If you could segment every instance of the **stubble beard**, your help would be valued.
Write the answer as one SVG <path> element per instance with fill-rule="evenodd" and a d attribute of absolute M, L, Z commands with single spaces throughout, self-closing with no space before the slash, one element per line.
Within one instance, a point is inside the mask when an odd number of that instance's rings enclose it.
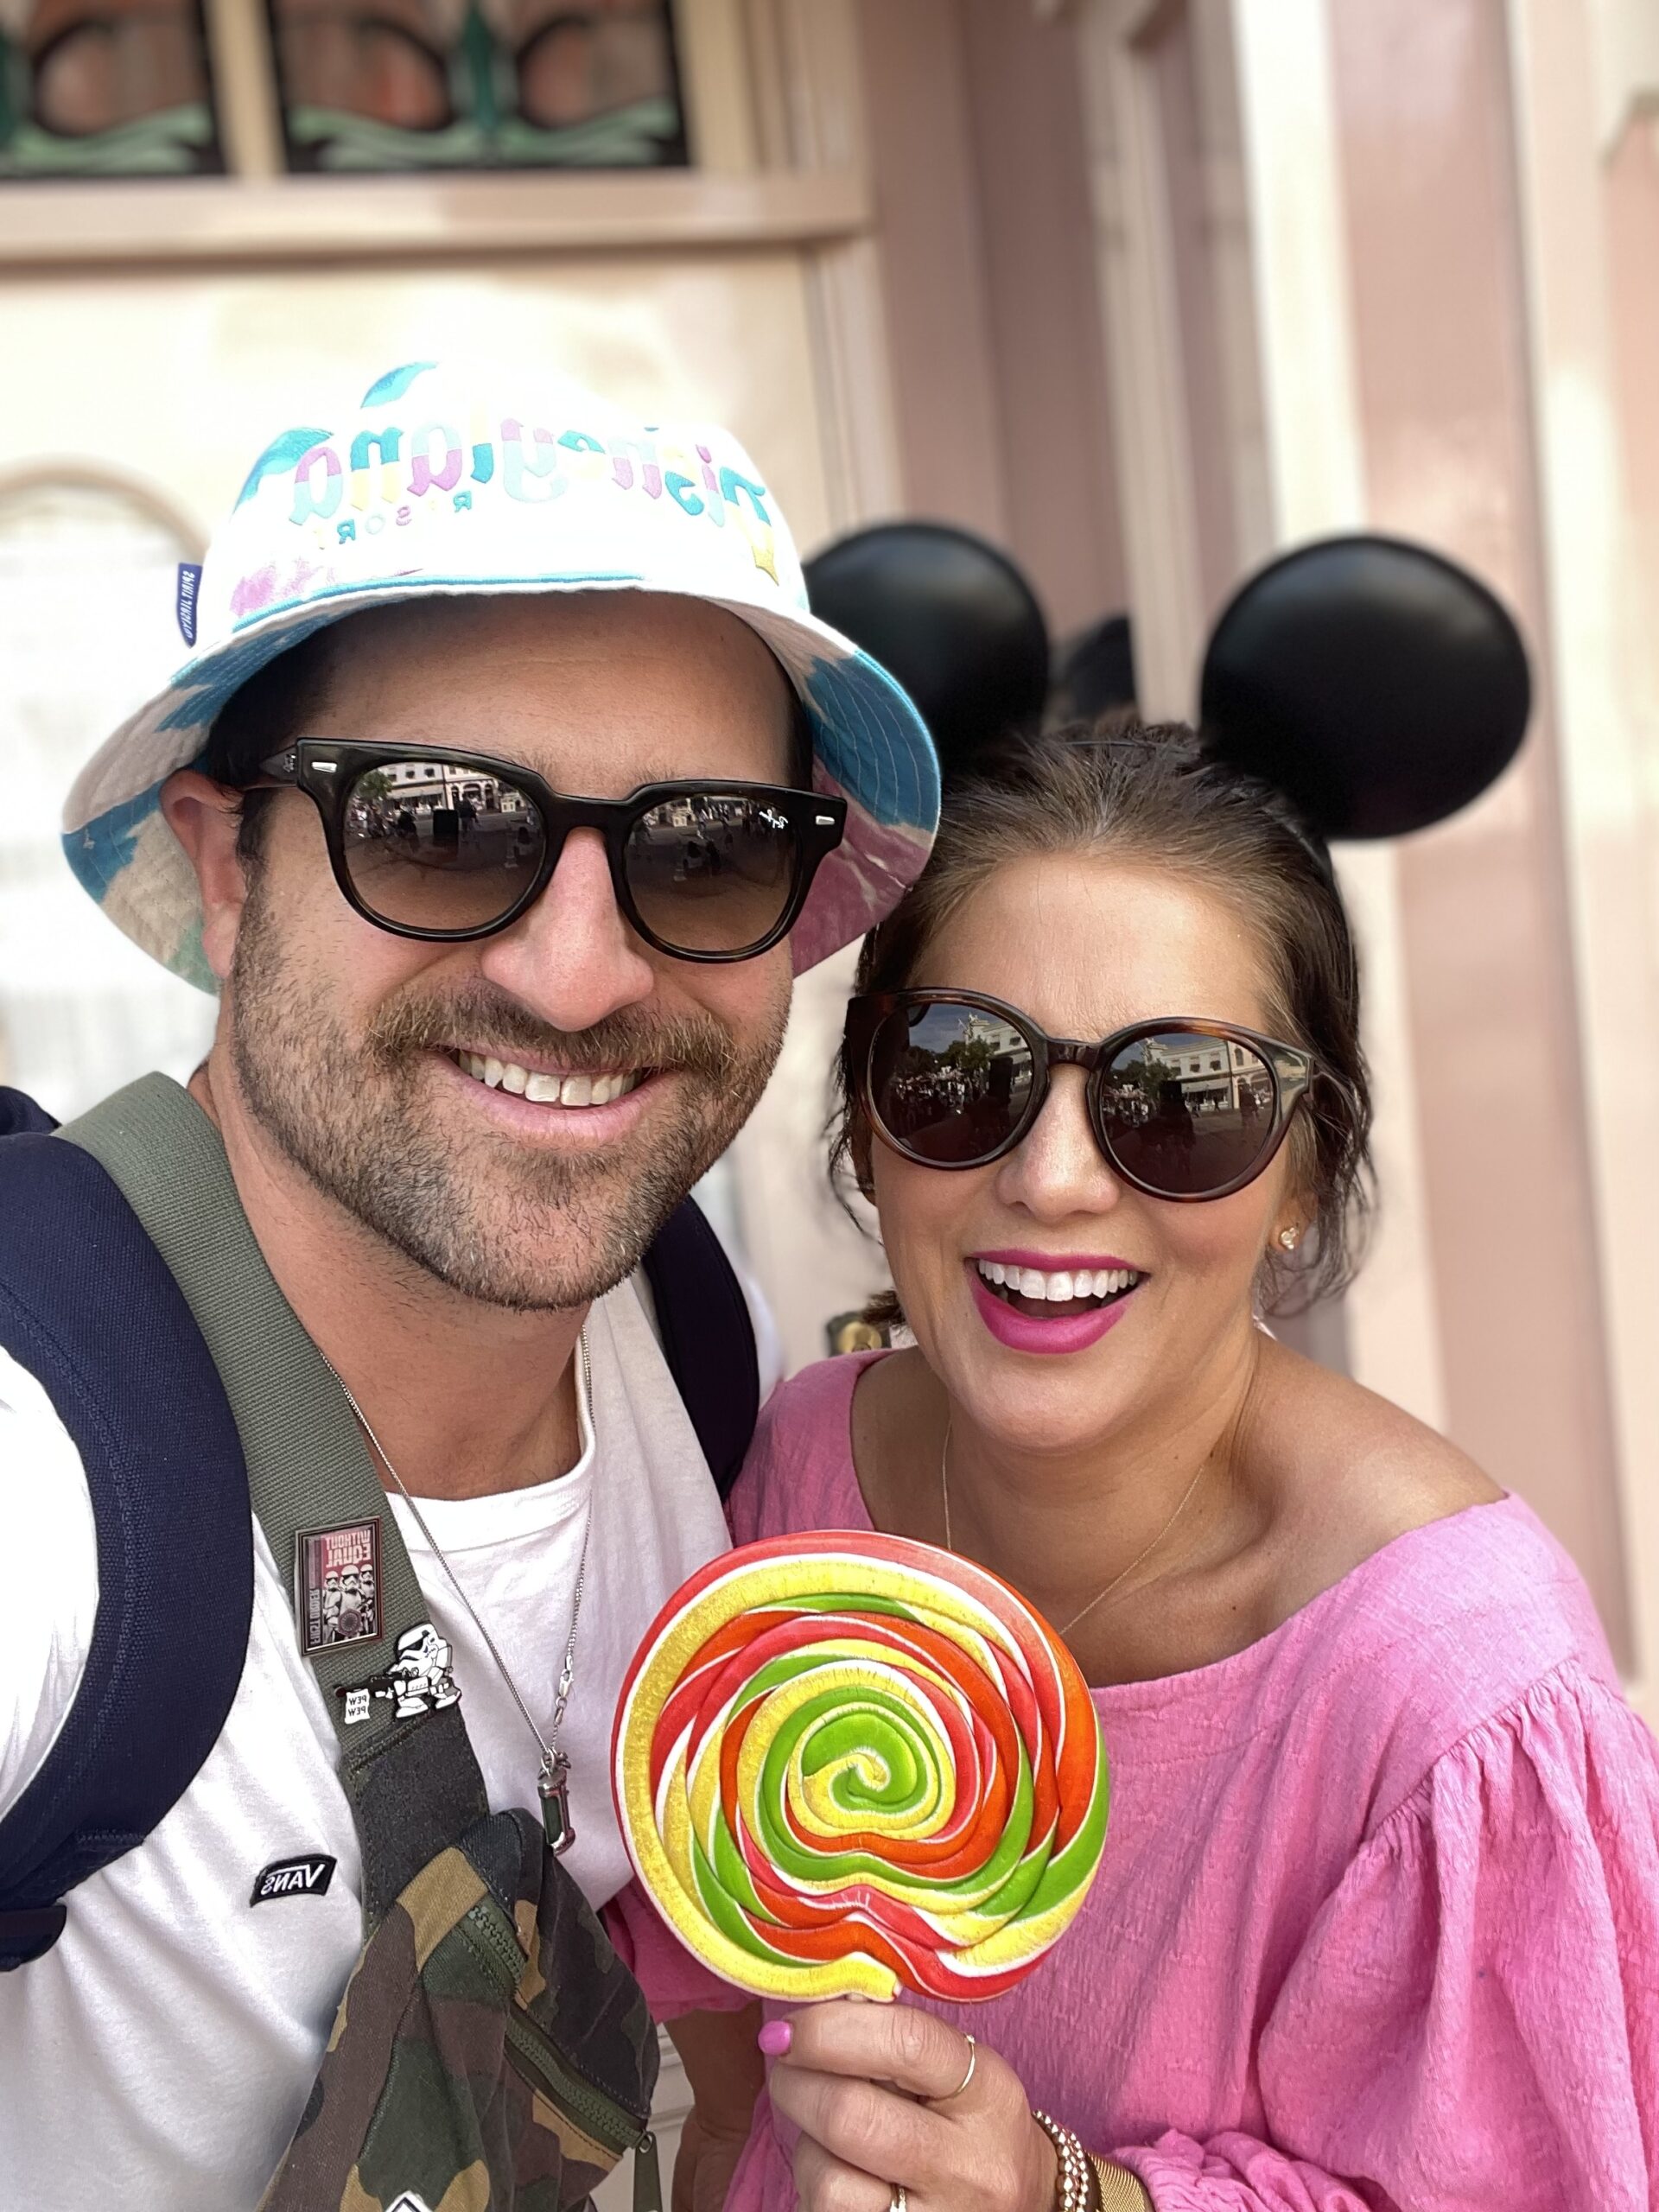
<path fill-rule="evenodd" d="M 759 1099 L 781 1047 L 789 1008 L 785 992 L 769 1008 L 764 1033 L 742 1042 L 709 1014 L 661 1019 L 624 1010 L 572 1036 L 549 1027 L 488 983 L 424 998 L 411 986 L 381 1006 L 363 1033 L 351 1032 L 326 994 L 288 954 L 281 930 L 256 877 L 240 922 L 231 979 L 229 1044 L 237 1084 L 250 1111 L 285 1158 L 321 1193 L 435 1281 L 471 1300 L 517 1312 L 572 1309 L 604 1294 L 635 1269 L 658 1230 L 741 1129 Z M 673 1114 L 650 1113 L 630 1138 L 601 1155 L 561 1156 L 483 1131 L 467 1138 L 445 1125 L 429 1062 L 434 1050 L 461 1042 L 511 1058 L 517 1052 L 577 1071 L 641 1066 L 671 1073 Z"/>

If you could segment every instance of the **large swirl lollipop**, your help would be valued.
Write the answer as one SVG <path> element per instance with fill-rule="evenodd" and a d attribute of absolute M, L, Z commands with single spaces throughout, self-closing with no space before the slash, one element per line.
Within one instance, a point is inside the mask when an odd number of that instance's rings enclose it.
<path fill-rule="evenodd" d="M 877 1534 L 836 1532 L 755 1542 L 709 1562 L 669 1601 L 640 1646 L 624 1686 L 613 1745 L 613 1787 L 623 1834 L 635 1867 L 658 1909 L 693 1952 L 730 1981 L 759 1994 L 795 2000 L 856 1993 L 888 1999 L 901 1987 L 950 1999 L 992 1998 L 1010 1987 L 1039 1960 L 1076 1915 L 1095 1877 L 1104 1837 L 1109 1796 L 1106 1758 L 1086 1685 L 1064 1643 L 1007 1585 L 972 1563 L 929 1546 Z"/>

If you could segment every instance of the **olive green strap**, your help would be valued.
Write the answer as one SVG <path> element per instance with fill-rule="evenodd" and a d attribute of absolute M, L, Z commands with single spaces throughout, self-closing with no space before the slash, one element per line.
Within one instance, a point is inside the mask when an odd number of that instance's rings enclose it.
<path fill-rule="evenodd" d="M 212 1122 L 183 1089 L 166 1077 L 150 1074 L 117 1093 L 59 1132 L 96 1158 L 118 1186 L 179 1284 L 217 1367 L 242 1440 L 251 1504 L 294 1600 L 299 1534 L 380 1520 L 379 1637 L 321 1649 L 309 1658 L 340 1742 L 340 1772 L 363 1847 L 365 1920 L 372 1929 L 416 1872 L 488 1810 L 484 1785 L 456 1706 L 397 1721 L 390 1699 L 370 1698 L 368 1716 L 348 1725 L 344 1690 L 383 1670 L 400 1634 L 429 1621 L 430 1614 L 357 1422 L 340 1386 L 275 1281 L 245 1217 L 221 1141 Z"/>

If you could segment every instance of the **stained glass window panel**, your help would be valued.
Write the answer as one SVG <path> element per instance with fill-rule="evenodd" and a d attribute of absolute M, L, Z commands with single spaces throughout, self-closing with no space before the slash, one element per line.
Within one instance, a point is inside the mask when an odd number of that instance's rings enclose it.
<path fill-rule="evenodd" d="M 0 179 L 174 175 L 220 171 L 224 166 L 214 120 L 205 32 L 200 0 L 0 0 Z"/>
<path fill-rule="evenodd" d="M 540 168 L 626 168 L 683 164 L 688 160 L 669 0 L 594 0 L 575 7 L 563 0 L 270 0 L 291 167 L 335 172 Z"/>

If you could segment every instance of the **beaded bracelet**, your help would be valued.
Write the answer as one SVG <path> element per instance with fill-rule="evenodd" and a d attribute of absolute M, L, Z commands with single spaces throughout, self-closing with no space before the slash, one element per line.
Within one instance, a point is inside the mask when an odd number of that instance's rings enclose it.
<path fill-rule="evenodd" d="M 1058 2165 L 1056 2195 L 1056 2212 L 1091 2212 L 1095 2193 L 1095 2174 L 1078 2137 L 1040 2109 L 1033 2109 L 1033 2116 L 1048 2137 L 1056 2152 Z"/>

